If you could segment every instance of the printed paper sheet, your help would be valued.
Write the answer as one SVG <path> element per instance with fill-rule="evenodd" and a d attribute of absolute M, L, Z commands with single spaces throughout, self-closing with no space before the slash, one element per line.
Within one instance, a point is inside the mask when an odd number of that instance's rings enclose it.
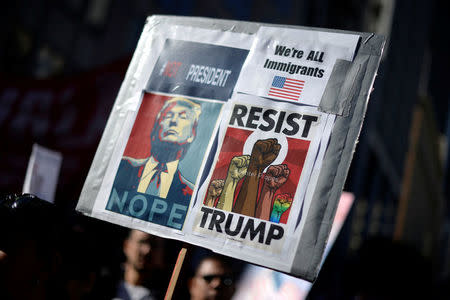
<path fill-rule="evenodd" d="M 310 30 L 290 29 L 286 28 L 282 30 L 276 27 L 261 27 L 255 35 L 255 39 L 241 74 L 239 81 L 236 86 L 236 91 L 259 96 L 267 97 L 311 105 L 318 106 L 335 62 L 338 59 L 352 61 L 359 38 L 357 35 L 323 32 Z"/>

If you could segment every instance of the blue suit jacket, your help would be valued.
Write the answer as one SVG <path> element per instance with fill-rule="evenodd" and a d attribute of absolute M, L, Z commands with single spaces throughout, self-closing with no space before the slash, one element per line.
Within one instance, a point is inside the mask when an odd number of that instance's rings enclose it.
<path fill-rule="evenodd" d="M 116 190 L 121 192 L 126 191 L 137 193 L 137 190 L 145 165 L 149 158 L 143 159 L 136 159 L 125 157 L 121 161 L 115 179 L 113 186 Z M 165 200 L 168 205 L 169 209 L 175 203 L 186 207 L 186 212 L 189 205 L 193 190 L 193 185 L 181 175 L 178 169 L 174 175 L 172 182 Z M 155 223 L 165 225 L 169 216 L 170 211 L 165 215 L 159 216 Z M 161 198 L 150 195 L 146 195 L 148 199 Z M 147 218 L 143 215 L 143 219 Z"/>

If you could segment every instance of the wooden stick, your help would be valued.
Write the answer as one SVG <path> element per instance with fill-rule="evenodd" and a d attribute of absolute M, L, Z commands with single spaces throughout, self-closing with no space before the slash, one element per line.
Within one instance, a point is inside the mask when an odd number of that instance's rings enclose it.
<path fill-rule="evenodd" d="M 181 269 L 187 250 L 187 248 L 183 247 L 180 251 L 171 277 L 167 291 L 164 299 L 167 300 L 171 300 L 178 278 Z"/>

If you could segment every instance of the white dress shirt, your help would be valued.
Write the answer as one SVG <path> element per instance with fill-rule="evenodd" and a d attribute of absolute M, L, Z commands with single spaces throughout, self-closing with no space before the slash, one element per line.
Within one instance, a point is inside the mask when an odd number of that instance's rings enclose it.
<path fill-rule="evenodd" d="M 161 198 L 166 198 L 179 162 L 179 159 L 171 162 L 166 163 L 167 172 L 161 172 L 161 184 L 156 194 L 152 196 L 157 196 Z M 159 162 L 152 157 L 151 156 L 145 165 L 138 187 L 137 191 L 141 193 L 146 193 L 148 187 L 151 179 L 157 170 L 155 169 Z"/>

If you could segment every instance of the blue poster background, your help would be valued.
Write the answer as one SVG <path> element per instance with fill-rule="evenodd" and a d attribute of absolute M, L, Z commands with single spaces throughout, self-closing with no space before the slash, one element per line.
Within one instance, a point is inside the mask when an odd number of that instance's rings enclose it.
<path fill-rule="evenodd" d="M 207 147 L 213 133 L 214 127 L 217 121 L 222 105 L 221 103 L 201 102 L 196 100 L 196 102 L 201 104 L 202 108 L 202 112 L 200 116 L 197 129 L 198 129 L 197 135 L 186 154 L 183 160 L 180 161 L 179 168 L 185 178 L 195 183 L 201 164 L 203 158 Z"/>

